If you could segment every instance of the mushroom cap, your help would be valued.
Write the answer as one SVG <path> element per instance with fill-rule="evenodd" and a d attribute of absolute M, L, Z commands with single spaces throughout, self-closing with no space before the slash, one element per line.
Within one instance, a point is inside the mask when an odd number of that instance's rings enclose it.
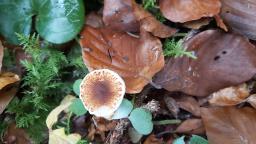
<path fill-rule="evenodd" d="M 120 105 L 123 99 L 125 92 L 125 84 L 123 80 L 116 72 L 106 69 L 98 69 L 100 70 L 95 70 L 86 75 L 81 83 L 80 88 L 80 99 L 82 100 L 83 104 L 90 114 L 92 114 L 98 117 L 102 117 L 108 119 L 112 118 L 111 117 L 118 108 Z"/>

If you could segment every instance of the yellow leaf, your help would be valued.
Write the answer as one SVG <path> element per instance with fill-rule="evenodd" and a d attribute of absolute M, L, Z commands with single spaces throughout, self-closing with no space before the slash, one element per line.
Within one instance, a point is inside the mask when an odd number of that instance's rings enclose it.
<path fill-rule="evenodd" d="M 10 84 L 14 83 L 18 81 L 20 81 L 20 79 L 18 75 L 10 72 L 8 72 L 0 74 L 0 90 L 6 86 Z"/>
<path fill-rule="evenodd" d="M 81 136 L 80 135 L 75 133 L 68 135 L 65 134 L 64 129 L 65 128 L 61 128 L 59 129 L 55 129 L 57 130 L 50 131 L 49 136 L 49 144 L 76 144 L 81 138 Z"/>

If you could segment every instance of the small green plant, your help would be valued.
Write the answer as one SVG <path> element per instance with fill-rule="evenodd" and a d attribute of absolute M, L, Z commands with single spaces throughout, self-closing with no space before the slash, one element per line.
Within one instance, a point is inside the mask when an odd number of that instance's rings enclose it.
<path fill-rule="evenodd" d="M 17 98 L 13 99 L 9 106 L 8 105 L 7 112 L 10 113 L 15 114 L 15 119 L 17 127 L 27 128 L 27 132 L 30 134 L 31 138 L 37 142 L 41 141 L 44 135 L 41 134 L 44 129 L 46 129 L 45 120 L 50 110 L 54 108 L 66 93 L 72 89 L 68 88 L 65 83 L 60 80 L 63 74 L 62 69 L 68 66 L 68 61 L 66 57 L 62 52 L 52 49 L 45 47 L 41 47 L 39 41 L 39 36 L 33 34 L 32 36 L 28 36 L 17 34 L 18 37 L 25 52 L 29 57 L 28 59 L 21 61 L 21 63 L 25 68 L 27 73 L 24 75 L 22 80 L 23 96 L 21 99 Z"/>
<path fill-rule="evenodd" d="M 150 9 L 156 7 L 156 0 L 143 0 L 142 3 L 144 9 Z"/>
<path fill-rule="evenodd" d="M 173 39 L 169 40 L 171 39 L 166 39 L 164 43 L 164 56 L 172 56 L 176 58 L 178 57 L 187 56 L 191 58 L 196 59 L 196 56 L 192 53 L 194 52 L 189 52 L 184 49 L 182 44 L 182 40 L 177 41 L 177 42 Z"/>

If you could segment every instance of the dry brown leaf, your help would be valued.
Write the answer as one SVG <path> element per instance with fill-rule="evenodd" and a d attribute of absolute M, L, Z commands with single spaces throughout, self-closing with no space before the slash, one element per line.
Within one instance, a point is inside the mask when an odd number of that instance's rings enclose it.
<path fill-rule="evenodd" d="M 221 12 L 221 16 L 226 24 L 234 31 L 235 31 L 247 36 L 247 37 L 251 39 L 256 40 L 256 25 L 254 24 L 256 20 L 256 1 L 254 0 L 221 0 L 222 4 Z"/>
<path fill-rule="evenodd" d="M 196 99 L 194 97 L 185 95 L 182 95 L 182 96 L 175 98 L 177 103 L 179 107 L 180 108 L 189 112 L 195 116 L 201 117 L 199 116 L 201 116 L 200 113 L 200 106 Z"/>
<path fill-rule="evenodd" d="M 161 139 L 155 138 L 157 137 L 153 134 L 152 134 L 150 135 L 149 135 L 143 143 L 144 144 L 162 144 L 163 142 L 163 140 Z"/>
<path fill-rule="evenodd" d="M 13 88 L 3 91 L 5 90 L 1 90 L 0 93 L 0 114 L 2 114 L 2 113 L 8 105 L 15 95 L 17 91 L 17 87 L 13 87 Z"/>
<path fill-rule="evenodd" d="M 195 55 L 198 56 L 196 60 L 186 57 L 176 58 L 172 58 L 167 61 L 166 65 L 162 71 L 158 73 L 155 80 L 156 84 L 157 84 L 170 91 L 181 91 L 187 94 L 197 96 L 207 96 L 223 88 L 241 84 L 250 79 L 255 75 L 256 71 L 256 50 L 255 46 L 250 43 L 248 39 L 244 37 L 237 34 L 228 33 L 218 30 L 207 30 L 194 36 L 184 43 L 184 47 L 189 51 L 194 51 Z"/>
<path fill-rule="evenodd" d="M 199 29 L 204 26 L 209 24 L 211 20 L 211 19 L 207 17 L 205 18 L 206 17 L 196 20 L 191 21 L 183 23 L 183 27 L 184 26 L 191 29 Z"/>
<path fill-rule="evenodd" d="M 250 95 L 247 99 L 246 102 L 247 102 L 253 107 L 256 109 L 256 94 L 252 94 L 254 95 Z"/>
<path fill-rule="evenodd" d="M 162 51 L 162 45 L 159 39 L 155 38 L 150 34 L 142 30 L 139 38 L 131 35 L 124 32 L 118 32 L 111 29 L 105 28 L 96 29 L 86 25 L 81 34 L 83 38 L 79 41 L 82 48 L 83 59 L 85 63 L 90 71 L 104 68 L 112 70 L 116 72 L 125 80 L 126 88 L 126 93 L 138 93 L 142 90 L 144 86 L 150 82 L 152 77 L 159 71 L 161 70 L 164 65 L 164 57 Z"/>
<path fill-rule="evenodd" d="M 176 119 L 178 117 L 178 113 L 180 112 L 179 106 L 175 99 L 169 96 L 164 96 L 164 101 L 168 109 Z"/>
<path fill-rule="evenodd" d="M 160 9 L 164 16 L 171 21 L 176 22 L 181 22 L 181 23 L 199 19 L 203 17 L 212 17 L 220 12 L 221 4 L 219 0 L 212 0 L 208 1 L 200 0 L 161 0 L 160 3 Z"/>
<path fill-rule="evenodd" d="M 4 54 L 4 48 L 0 40 L 0 72 L 1 74 L 2 62 Z"/>
<path fill-rule="evenodd" d="M 134 0 L 104 0 L 104 1 L 103 20 L 106 26 L 110 27 L 116 30 L 127 31 L 131 32 L 135 32 L 139 31 L 139 23 L 136 19 L 133 13 L 132 5 L 132 1 Z"/>
<path fill-rule="evenodd" d="M 113 29 L 121 31 L 135 32 L 139 32 L 140 29 L 150 32 L 155 36 L 163 38 L 169 37 L 176 33 L 177 30 L 173 28 L 166 26 L 157 20 L 154 16 L 144 9 L 133 0 L 105 0 L 104 3 L 103 20 L 106 25 L 107 26 Z"/>
<path fill-rule="evenodd" d="M 249 96 L 250 92 L 250 91 L 246 84 L 240 84 L 242 85 L 230 87 L 222 89 L 212 94 L 210 100 L 209 99 L 210 104 L 218 106 L 231 106 L 236 105 L 244 101 Z"/>
<path fill-rule="evenodd" d="M 178 126 L 178 128 L 174 131 L 178 133 L 194 134 L 203 134 L 205 131 L 205 129 L 201 119 L 188 119 L 184 121 Z"/>
<path fill-rule="evenodd" d="M 0 90 L 6 86 L 10 84 L 12 84 L 16 82 L 20 81 L 20 80 L 19 76 L 15 74 L 10 72 L 8 72 L 0 74 Z"/>
<path fill-rule="evenodd" d="M 27 134 L 24 129 L 20 128 L 17 128 L 15 124 L 13 123 L 11 124 L 10 124 L 8 128 L 4 137 L 4 143 L 11 144 L 32 144 L 32 143 L 29 138 Z"/>
<path fill-rule="evenodd" d="M 101 14 L 94 12 L 89 13 L 86 17 L 86 24 L 91 26 L 97 28 L 103 27 L 104 24 L 102 19 L 102 15 L 99 15 Z"/>
<path fill-rule="evenodd" d="M 218 27 L 222 28 L 223 30 L 227 32 L 228 30 L 228 29 L 223 20 L 219 15 L 215 15 L 214 17 Z"/>
<path fill-rule="evenodd" d="M 133 1 L 133 6 L 134 14 L 136 18 L 140 23 L 140 28 L 148 32 L 151 32 L 152 34 L 153 35 L 161 38 L 165 38 L 169 37 L 173 35 L 177 32 L 177 29 L 172 28 L 165 25 L 160 22 L 151 14 L 139 5 Z"/>
<path fill-rule="evenodd" d="M 219 108 L 201 108 L 202 119 L 205 127 L 208 140 L 210 144 L 255 144 L 256 139 L 255 135 L 256 123 L 255 124 L 256 118 L 256 111 L 252 108 L 246 107 L 238 109 L 239 108 L 231 107 L 223 107 Z"/>

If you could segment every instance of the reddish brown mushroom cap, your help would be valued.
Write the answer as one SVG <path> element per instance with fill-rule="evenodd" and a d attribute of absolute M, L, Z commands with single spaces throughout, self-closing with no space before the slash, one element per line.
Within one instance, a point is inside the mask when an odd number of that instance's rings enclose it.
<path fill-rule="evenodd" d="M 120 105 L 124 96 L 125 92 L 125 84 L 123 80 L 116 72 L 106 69 L 101 69 L 99 70 L 95 70 L 86 75 L 83 80 L 80 86 L 80 98 L 82 101 L 85 107 L 89 112 L 89 113 L 94 115 L 98 117 L 103 117 L 109 119 Z"/>

